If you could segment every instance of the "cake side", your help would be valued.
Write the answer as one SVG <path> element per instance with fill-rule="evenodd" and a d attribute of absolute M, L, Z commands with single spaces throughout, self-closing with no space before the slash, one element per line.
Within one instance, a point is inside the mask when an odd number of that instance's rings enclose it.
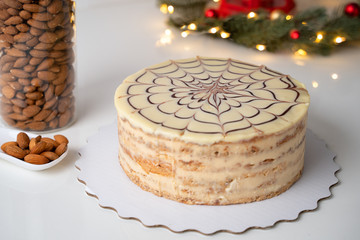
<path fill-rule="evenodd" d="M 220 142 L 209 145 L 201 145 L 152 135 L 144 132 L 140 129 L 132 126 L 127 120 L 118 118 L 119 140 L 119 161 L 125 172 L 131 180 L 143 189 L 157 195 L 188 204 L 222 205 L 258 201 L 275 196 L 287 190 L 300 176 L 303 168 L 306 124 L 306 116 L 292 127 L 280 133 L 235 143 Z"/>

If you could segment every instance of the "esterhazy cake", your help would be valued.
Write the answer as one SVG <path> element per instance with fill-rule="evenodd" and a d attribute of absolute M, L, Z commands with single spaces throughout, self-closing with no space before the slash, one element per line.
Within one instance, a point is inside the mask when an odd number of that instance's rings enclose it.
<path fill-rule="evenodd" d="M 270 198 L 285 191 L 301 177 L 304 161 L 305 136 L 309 95 L 304 85 L 291 77 L 269 69 L 264 66 L 258 66 L 232 59 L 210 58 L 197 57 L 189 59 L 167 61 L 144 69 L 126 78 L 115 92 L 115 103 L 118 115 L 119 161 L 127 176 L 136 184 L 145 190 L 166 198 L 189 204 L 221 205 L 252 202 Z"/>

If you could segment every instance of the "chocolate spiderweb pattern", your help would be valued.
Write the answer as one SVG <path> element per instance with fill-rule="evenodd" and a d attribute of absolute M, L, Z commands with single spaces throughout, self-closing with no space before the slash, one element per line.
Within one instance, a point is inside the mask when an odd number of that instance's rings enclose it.
<path fill-rule="evenodd" d="M 269 69 L 264 66 L 258 66 L 231 59 L 223 59 L 201 58 L 197 58 L 173 61 L 169 61 L 150 67 L 127 78 L 117 91 L 116 100 L 118 109 L 129 119 L 133 119 L 139 127 L 143 127 L 144 123 L 154 132 L 177 135 L 182 138 L 203 137 L 217 141 L 232 141 L 245 139 L 267 133 L 275 132 L 285 128 L 302 117 L 306 113 L 309 102 L 309 97 L 304 85 L 292 78 Z"/>

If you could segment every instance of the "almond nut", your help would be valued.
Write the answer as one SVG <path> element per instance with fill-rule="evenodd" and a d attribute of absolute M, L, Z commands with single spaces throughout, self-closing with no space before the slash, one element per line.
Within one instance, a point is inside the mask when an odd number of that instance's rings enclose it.
<path fill-rule="evenodd" d="M 37 13 L 37 12 L 41 12 L 45 11 L 45 8 L 36 4 L 23 4 L 23 9 L 28 10 L 26 11 Z"/>
<path fill-rule="evenodd" d="M 26 162 L 34 164 L 39 164 L 37 165 L 44 164 L 45 164 L 49 162 L 49 159 L 44 156 L 37 154 L 33 154 L 29 153 L 31 154 L 26 155 L 24 159 L 25 161 Z"/>
<path fill-rule="evenodd" d="M 39 38 L 39 41 L 45 43 L 52 43 L 56 42 L 57 38 L 57 35 L 55 33 L 51 32 L 47 32 L 43 33 Z"/>
<path fill-rule="evenodd" d="M 18 146 L 18 143 L 15 141 L 9 141 L 11 142 L 7 142 L 1 145 L 1 150 L 5 152 L 6 147 L 10 145 Z"/>
<path fill-rule="evenodd" d="M 6 99 L 11 99 L 15 96 L 16 92 L 13 88 L 7 85 L 5 86 L 1 89 L 1 91 L 4 97 L 8 98 Z"/>
<path fill-rule="evenodd" d="M 47 142 L 47 143 L 52 145 L 52 146 L 51 150 L 53 148 L 57 148 L 60 144 L 53 139 L 47 137 L 43 137 L 42 140 L 43 141 Z"/>
<path fill-rule="evenodd" d="M 39 154 L 45 151 L 47 145 L 46 142 L 45 142 L 41 140 L 40 142 L 36 143 L 36 144 L 31 150 L 30 148 L 30 153 L 35 154 Z"/>
<path fill-rule="evenodd" d="M 59 156 L 61 156 L 67 149 L 67 145 L 66 143 L 62 143 L 55 149 L 55 153 Z"/>
<path fill-rule="evenodd" d="M 30 129 L 31 130 L 40 131 L 45 130 L 46 126 L 46 123 L 42 121 L 34 121 L 27 123 L 26 127 Z"/>
<path fill-rule="evenodd" d="M 62 10 L 63 2 L 60 0 L 53 0 L 51 4 L 47 7 L 47 11 L 52 14 L 56 14 Z"/>
<path fill-rule="evenodd" d="M 54 137 L 55 141 L 59 143 L 59 145 L 63 143 L 68 144 L 69 142 L 67 138 L 63 135 L 57 134 L 59 135 L 54 135 Z"/>
<path fill-rule="evenodd" d="M 29 146 L 30 152 L 35 146 L 41 139 L 39 141 L 39 138 L 32 138 L 29 143 Z"/>
<path fill-rule="evenodd" d="M 15 157 L 19 159 L 23 159 L 25 157 L 26 153 L 25 151 L 18 146 L 14 145 L 8 145 L 5 149 L 5 153 L 6 153 L 11 156 Z"/>
<path fill-rule="evenodd" d="M 50 151 L 47 151 L 40 154 L 41 155 L 45 157 L 51 161 L 55 160 L 60 157 L 55 153 Z"/>
<path fill-rule="evenodd" d="M 30 118 L 31 117 L 32 117 L 39 113 L 41 109 L 39 106 L 33 105 L 29 105 L 29 106 L 23 109 L 23 115 L 24 115 Z"/>
<path fill-rule="evenodd" d="M 21 132 L 17 134 L 17 142 L 20 148 L 25 149 L 29 147 L 30 140 L 29 136 L 25 133 L 23 132 Z"/>

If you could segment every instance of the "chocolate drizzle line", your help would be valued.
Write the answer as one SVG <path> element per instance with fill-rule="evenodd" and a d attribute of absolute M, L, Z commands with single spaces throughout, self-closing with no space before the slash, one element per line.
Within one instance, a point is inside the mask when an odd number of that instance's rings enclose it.
<path fill-rule="evenodd" d="M 146 69 L 128 85 L 125 98 L 134 111 L 148 121 L 165 128 L 202 134 L 220 134 L 224 136 L 230 133 L 239 132 L 251 128 L 258 132 L 262 132 L 256 127 L 279 120 L 287 121 L 286 116 L 296 106 L 308 103 L 299 101 L 301 94 L 307 94 L 306 89 L 299 86 L 288 76 L 271 70 L 264 66 L 258 66 L 231 59 L 211 59 L 199 57 L 195 59 L 174 61 L 151 68 Z M 134 97 L 142 97 L 146 104 L 135 102 Z M 156 114 L 166 115 L 165 120 L 157 121 Z M 175 118 L 183 123 L 180 127 L 170 121 Z M 171 109 L 164 104 L 174 103 L 177 108 Z M 272 87 L 271 85 L 274 81 L 278 81 L 280 87 Z M 281 111 L 272 109 L 281 104 Z M 232 114 L 231 118 L 225 118 L 224 114 Z M 235 123 L 243 122 L 241 127 Z M 205 127 L 198 128 L 199 124 Z M 145 110 L 151 108 L 151 112 Z"/>

